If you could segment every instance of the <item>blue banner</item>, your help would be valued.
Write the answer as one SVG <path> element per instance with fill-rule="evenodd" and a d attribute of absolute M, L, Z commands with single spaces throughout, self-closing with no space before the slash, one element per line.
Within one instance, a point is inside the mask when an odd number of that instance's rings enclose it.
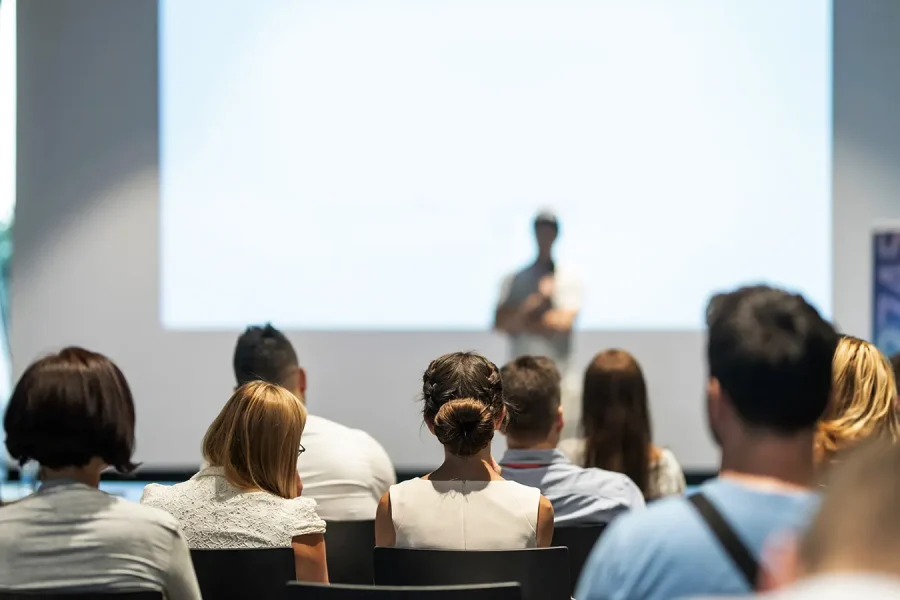
<path fill-rule="evenodd" d="M 900 352 L 900 229 L 893 231 L 878 231 L 873 234 L 873 272 L 872 341 L 885 355 L 890 356 Z"/>

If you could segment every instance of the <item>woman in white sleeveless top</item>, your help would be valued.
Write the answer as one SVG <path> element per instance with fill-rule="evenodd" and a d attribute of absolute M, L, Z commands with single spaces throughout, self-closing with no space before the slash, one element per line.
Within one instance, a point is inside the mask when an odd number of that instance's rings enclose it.
<path fill-rule="evenodd" d="M 325 523 L 317 516 L 315 500 L 300 497 L 302 486 L 296 468 L 297 455 L 303 451 L 300 441 L 306 420 L 305 409 L 297 397 L 282 387 L 257 380 L 238 388 L 208 430 L 203 441 L 203 455 L 208 465 L 188 481 L 172 486 L 154 484 L 146 485 L 141 502 L 168 511 L 179 521 L 190 547 L 211 549 L 242 548 L 289 547 L 294 550 L 297 580 L 328 583 L 324 539 Z"/>
<path fill-rule="evenodd" d="M 445 458 L 441 466 L 427 476 L 393 485 L 380 501 L 376 518 L 376 545 L 412 548 L 494 550 L 546 547 L 551 543 L 554 516 L 551 503 L 536 489 L 503 479 L 491 455 L 491 441 L 495 431 L 503 424 L 506 414 L 499 371 L 493 363 L 476 353 L 452 353 L 432 361 L 423 377 L 423 417 L 428 428 L 444 446 Z"/>

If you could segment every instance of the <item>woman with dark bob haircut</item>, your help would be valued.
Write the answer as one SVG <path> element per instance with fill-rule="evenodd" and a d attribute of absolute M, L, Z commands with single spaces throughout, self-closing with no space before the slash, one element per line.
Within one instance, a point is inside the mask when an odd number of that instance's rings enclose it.
<path fill-rule="evenodd" d="M 104 356 L 81 348 L 70 347 L 32 363 L 21 377 L 12 394 L 5 417 L 6 446 L 11 457 L 23 464 L 34 459 L 41 466 L 42 485 L 37 492 L 0 510 L 0 590 L 37 592 L 43 590 L 66 592 L 160 591 L 170 600 L 195 600 L 201 597 L 186 543 L 175 518 L 165 512 L 108 495 L 98 489 L 101 472 L 110 465 L 120 472 L 130 472 L 137 466 L 131 461 L 134 444 L 135 411 L 131 391 L 120 369 Z"/>

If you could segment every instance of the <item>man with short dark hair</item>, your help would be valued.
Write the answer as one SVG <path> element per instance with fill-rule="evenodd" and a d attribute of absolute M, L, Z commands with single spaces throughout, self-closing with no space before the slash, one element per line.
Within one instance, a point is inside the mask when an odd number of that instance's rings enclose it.
<path fill-rule="evenodd" d="M 303 496 L 315 499 L 318 505 L 317 512 L 325 521 L 367 520 L 374 519 L 379 498 L 396 482 L 396 475 L 390 459 L 382 446 L 366 432 L 350 428 L 309 413 L 302 439 L 305 450 L 298 459 L 298 469 L 303 485 Z M 239 338 L 234 352 L 233 365 L 238 387 L 249 381 L 262 380 L 285 387 L 306 403 L 307 376 L 291 343 L 284 334 L 269 324 L 262 326 L 250 326 Z"/>
<path fill-rule="evenodd" d="M 556 449 L 564 423 L 563 412 L 560 402 L 560 374 L 552 359 L 541 356 L 522 356 L 501 368 L 504 395 L 511 408 L 506 433 L 508 449 L 501 460 L 502 476 L 506 479 L 540 489 L 542 494 L 553 504 L 556 527 L 608 523 L 615 515 L 632 508 L 643 508 L 645 504 L 639 488 L 625 475 L 596 468 L 583 468 L 570 462 L 562 452 Z"/>
<path fill-rule="evenodd" d="M 579 600 L 640 598 L 653 600 L 715 594 L 742 595 L 755 588 L 764 540 L 775 532 L 803 527 L 819 497 L 811 490 L 814 480 L 813 441 L 815 426 L 827 406 L 831 392 L 832 360 L 839 339 L 836 331 L 801 296 L 763 286 L 742 288 L 713 298 L 707 312 L 708 333 L 707 354 L 709 369 L 706 410 L 713 436 L 722 450 L 720 476 L 704 485 L 690 499 L 669 498 L 658 501 L 641 514 L 622 516 L 605 532 L 584 569 L 576 595 Z"/>

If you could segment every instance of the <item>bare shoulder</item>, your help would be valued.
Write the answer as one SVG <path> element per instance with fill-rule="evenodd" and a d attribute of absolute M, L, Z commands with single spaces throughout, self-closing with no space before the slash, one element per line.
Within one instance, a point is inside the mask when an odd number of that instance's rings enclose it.
<path fill-rule="evenodd" d="M 551 503 L 545 496 L 541 495 L 539 501 L 539 517 L 543 518 L 547 518 L 553 520 L 555 515 L 553 507 Z"/>

